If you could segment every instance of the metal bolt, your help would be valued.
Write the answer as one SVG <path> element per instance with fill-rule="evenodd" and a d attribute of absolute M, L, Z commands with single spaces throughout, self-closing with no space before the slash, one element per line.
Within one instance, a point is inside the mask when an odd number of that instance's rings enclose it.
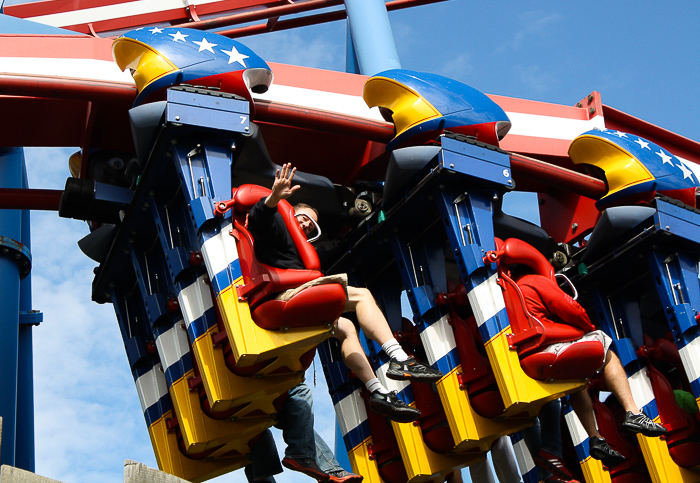
<path fill-rule="evenodd" d="M 595 107 L 591 107 L 590 106 L 589 111 L 590 114 L 594 114 L 596 112 L 596 108 Z"/>
<path fill-rule="evenodd" d="M 180 116 L 176 116 L 175 119 L 177 121 L 181 120 L 180 119 Z"/>

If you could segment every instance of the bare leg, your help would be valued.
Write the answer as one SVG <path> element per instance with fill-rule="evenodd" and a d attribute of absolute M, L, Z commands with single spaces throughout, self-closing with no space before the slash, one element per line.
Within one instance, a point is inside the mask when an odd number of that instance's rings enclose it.
<path fill-rule="evenodd" d="M 355 373 L 360 380 L 365 384 L 370 380 L 375 377 L 374 371 L 370 365 L 359 341 L 358 335 L 352 322 L 344 317 L 339 318 L 333 334 L 341 343 L 341 351 L 343 359 L 348 368 Z"/>
<path fill-rule="evenodd" d="M 605 365 L 603 370 L 603 374 L 605 382 L 609 391 L 613 393 L 625 410 L 636 414 L 640 412 L 633 398 L 626 374 L 622 365 L 617 355 L 612 350 L 608 350 Z"/>
<path fill-rule="evenodd" d="M 589 437 L 593 437 L 602 438 L 596 427 L 595 415 L 593 409 L 593 404 L 587 389 L 583 389 L 583 390 L 570 395 L 570 402 L 571 406 Z"/>
<path fill-rule="evenodd" d="M 393 338 L 393 334 L 384 315 L 377 305 L 370 291 L 365 288 L 361 288 L 348 286 L 348 301 L 345 308 L 356 313 L 359 325 L 367 337 L 381 345 Z"/>

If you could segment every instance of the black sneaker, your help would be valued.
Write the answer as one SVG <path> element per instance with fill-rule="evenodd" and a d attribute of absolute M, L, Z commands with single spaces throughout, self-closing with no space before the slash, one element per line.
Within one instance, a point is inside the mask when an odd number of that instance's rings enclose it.
<path fill-rule="evenodd" d="M 282 459 L 282 465 L 289 469 L 303 473 L 310 477 L 315 479 L 320 482 L 325 482 L 329 480 L 330 476 L 319 468 L 314 458 L 292 458 L 286 457 Z"/>
<path fill-rule="evenodd" d="M 605 439 L 601 439 L 594 436 L 589 438 L 589 452 L 592 458 L 600 460 L 604 466 L 611 468 L 623 463 L 626 459 L 623 455 L 612 449 Z"/>
<path fill-rule="evenodd" d="M 621 426 L 632 433 L 642 433 L 644 436 L 653 437 L 659 436 L 667 433 L 667 429 L 663 426 L 654 422 L 641 411 L 638 415 L 628 411 Z"/>
<path fill-rule="evenodd" d="M 413 357 L 410 357 L 406 360 L 400 362 L 393 358 L 390 361 L 386 376 L 391 379 L 396 380 L 413 380 L 421 382 L 436 382 L 443 377 L 443 373 L 417 360 Z"/>
<path fill-rule="evenodd" d="M 401 423 L 413 422 L 419 419 L 421 415 L 420 411 L 408 405 L 398 398 L 395 391 L 384 394 L 377 390 L 371 393 L 369 404 L 370 410 L 380 415 L 385 416 L 393 421 Z"/>
<path fill-rule="evenodd" d="M 341 468 L 340 470 L 333 470 L 328 473 L 330 477 L 329 481 L 333 483 L 359 483 L 363 480 L 363 476 L 347 472 Z"/>

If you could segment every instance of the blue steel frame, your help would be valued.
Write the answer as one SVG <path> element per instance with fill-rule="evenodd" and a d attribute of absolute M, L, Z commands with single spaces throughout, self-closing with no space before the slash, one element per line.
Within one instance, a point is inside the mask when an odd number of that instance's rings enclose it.
<path fill-rule="evenodd" d="M 3 420 L 3 435 L 0 456 L 0 464 L 14 466 L 30 471 L 34 471 L 35 458 L 34 447 L 33 359 L 32 348 L 32 326 L 37 325 L 42 321 L 42 313 L 32 310 L 31 285 L 31 270 L 30 215 L 28 210 L 0 210 L 0 278 L 2 285 L 0 292 L 0 378 L 4 386 L 0 394 L 0 416 Z M 23 150 L 19 148 L 0 148 L 0 188 L 28 188 L 28 183 Z"/>

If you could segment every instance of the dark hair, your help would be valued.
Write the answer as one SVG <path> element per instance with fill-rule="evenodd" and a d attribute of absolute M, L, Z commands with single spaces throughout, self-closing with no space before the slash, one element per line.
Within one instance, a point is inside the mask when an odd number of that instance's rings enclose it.
<path fill-rule="evenodd" d="M 296 213 L 299 209 L 300 209 L 304 208 L 312 210 L 316 215 L 317 218 L 319 218 L 319 213 L 317 209 L 307 204 L 303 203 L 299 203 L 293 206 L 293 207 Z"/>

